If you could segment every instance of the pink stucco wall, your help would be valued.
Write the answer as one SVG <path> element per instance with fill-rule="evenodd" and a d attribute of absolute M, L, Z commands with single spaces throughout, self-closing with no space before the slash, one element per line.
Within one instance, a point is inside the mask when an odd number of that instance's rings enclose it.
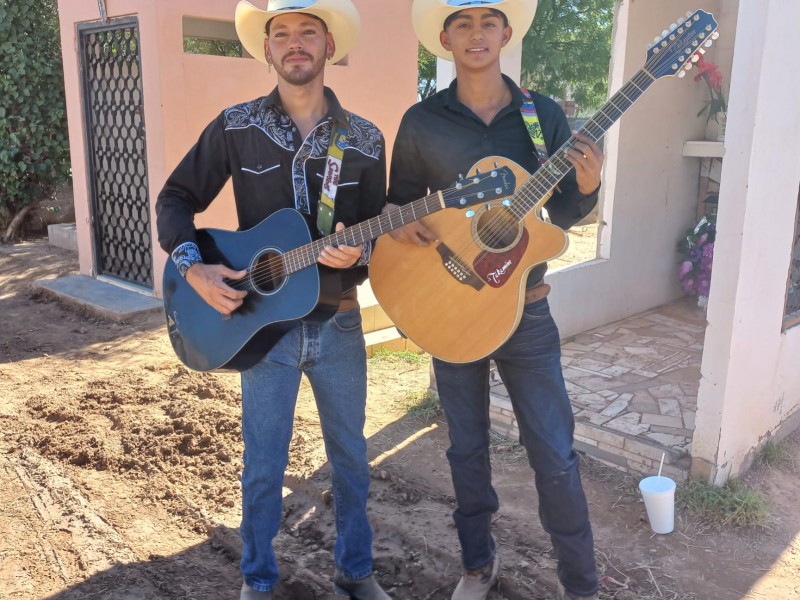
<path fill-rule="evenodd" d="M 152 208 L 165 179 L 209 121 L 227 106 L 266 94 L 274 87 L 276 79 L 263 64 L 255 60 L 183 54 L 182 21 L 183 15 L 232 21 L 237 0 L 106 0 L 108 18 L 136 15 L 139 20 L 150 202 Z M 417 42 L 410 21 L 410 0 L 379 2 L 372 0 L 354 0 L 362 16 L 361 36 L 350 54 L 348 66 L 332 66 L 326 70 L 326 84 L 333 88 L 346 108 L 375 122 L 384 131 L 390 151 L 403 112 L 416 100 L 417 66 Z M 72 161 L 81 273 L 93 275 L 92 234 L 89 222 L 90 208 L 76 24 L 100 20 L 97 0 L 59 0 L 59 5 Z M 231 228 L 237 225 L 230 191 L 227 187 L 208 211 L 197 218 L 198 225 Z M 160 295 L 161 275 L 166 257 L 154 241 L 155 295 Z M 154 240 L 155 216 L 151 209 Z M 260 0 L 256 5 L 266 5 L 266 0 Z"/>

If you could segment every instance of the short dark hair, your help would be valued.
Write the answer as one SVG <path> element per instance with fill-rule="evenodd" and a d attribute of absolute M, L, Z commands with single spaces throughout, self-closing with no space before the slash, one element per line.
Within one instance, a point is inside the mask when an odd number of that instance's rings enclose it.
<path fill-rule="evenodd" d="M 328 31 L 327 25 L 323 19 L 315 15 L 308 13 L 299 13 L 311 17 L 321 22 L 325 33 L 329 32 Z M 265 34 L 269 37 L 271 24 L 274 19 L 279 15 L 275 15 L 266 22 L 265 29 Z"/>
<path fill-rule="evenodd" d="M 504 27 L 509 27 L 509 22 L 506 14 L 499 10 L 492 8 L 488 8 L 488 10 L 503 19 Z M 446 18 L 443 25 L 443 30 L 446 30 L 452 22 L 463 10 L 453 13 Z"/>

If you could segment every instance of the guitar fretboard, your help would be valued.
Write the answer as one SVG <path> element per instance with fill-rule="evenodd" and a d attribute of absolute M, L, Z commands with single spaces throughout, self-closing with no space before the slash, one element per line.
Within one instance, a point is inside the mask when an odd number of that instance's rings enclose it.
<path fill-rule="evenodd" d="M 539 201 L 548 195 L 573 167 L 566 157 L 566 151 L 574 146 L 576 138 L 572 135 L 525 183 L 517 189 L 510 209 L 520 221 Z M 607 131 L 635 102 L 649 87 L 655 80 L 647 71 L 641 69 L 618 91 L 580 128 L 579 132 L 597 142 Z"/>
<path fill-rule="evenodd" d="M 326 246 L 358 246 L 379 236 L 437 211 L 443 207 L 439 194 L 434 193 L 411 203 L 395 208 L 385 213 L 285 253 L 281 257 L 283 265 L 283 272 L 288 275 L 315 264 Z"/>

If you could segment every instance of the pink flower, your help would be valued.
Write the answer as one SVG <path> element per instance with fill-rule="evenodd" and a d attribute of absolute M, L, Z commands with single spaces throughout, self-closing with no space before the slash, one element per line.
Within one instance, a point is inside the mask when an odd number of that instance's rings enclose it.
<path fill-rule="evenodd" d="M 695 294 L 695 280 L 693 276 L 685 277 L 681 282 L 681 286 L 684 293 L 689 294 Z"/>
<path fill-rule="evenodd" d="M 710 273 L 698 278 L 697 285 L 697 294 L 700 296 L 708 296 L 710 289 Z"/>

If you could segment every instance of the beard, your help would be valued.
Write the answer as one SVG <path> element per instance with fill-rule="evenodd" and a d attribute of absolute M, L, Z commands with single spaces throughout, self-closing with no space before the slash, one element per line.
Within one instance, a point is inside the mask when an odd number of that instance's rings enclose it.
<path fill-rule="evenodd" d="M 309 83 L 315 79 L 323 69 L 325 64 L 325 56 L 315 61 L 313 56 L 305 52 L 293 52 L 283 57 L 280 67 L 277 63 L 274 66 L 279 76 L 288 82 L 294 85 L 304 85 Z M 290 66 L 286 68 L 285 63 L 288 59 L 299 55 L 307 57 L 310 61 L 310 63 L 299 64 Z"/>

